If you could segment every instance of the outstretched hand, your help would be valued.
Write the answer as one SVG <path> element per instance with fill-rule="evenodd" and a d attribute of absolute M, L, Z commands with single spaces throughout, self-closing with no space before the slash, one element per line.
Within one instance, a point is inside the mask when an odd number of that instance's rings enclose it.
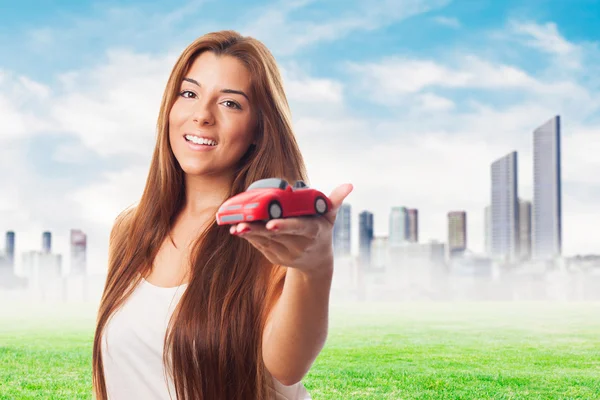
<path fill-rule="evenodd" d="M 333 267 L 333 228 L 338 211 L 344 200 L 353 190 L 352 184 L 343 184 L 334 189 L 329 197 L 332 203 L 332 208 L 326 214 L 319 215 L 273 219 L 267 222 L 244 222 L 230 226 L 230 233 L 241 237 L 247 240 L 263 254 L 271 263 L 298 269 L 308 274 L 332 273 Z"/>

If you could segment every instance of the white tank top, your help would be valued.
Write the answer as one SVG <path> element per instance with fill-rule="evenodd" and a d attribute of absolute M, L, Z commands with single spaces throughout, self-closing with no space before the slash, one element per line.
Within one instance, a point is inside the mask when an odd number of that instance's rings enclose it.
<path fill-rule="evenodd" d="M 167 376 L 163 363 L 163 343 L 169 320 L 187 284 L 170 288 L 158 287 L 143 279 L 122 307 L 109 320 L 105 328 L 101 344 L 103 367 L 109 400 L 129 400 L 133 399 L 158 400 L 176 399 L 175 389 L 171 378 Z M 311 399 L 302 382 L 289 386 L 285 386 L 273 378 L 274 389 L 272 396 L 274 400 L 304 400 Z"/>

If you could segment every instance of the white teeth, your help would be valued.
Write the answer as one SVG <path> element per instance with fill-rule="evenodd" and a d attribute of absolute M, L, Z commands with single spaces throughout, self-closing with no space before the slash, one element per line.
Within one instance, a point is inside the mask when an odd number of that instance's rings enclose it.
<path fill-rule="evenodd" d="M 214 140 L 207 139 L 201 138 L 191 135 L 185 135 L 185 138 L 190 141 L 196 144 L 200 144 L 214 146 L 217 144 Z"/>

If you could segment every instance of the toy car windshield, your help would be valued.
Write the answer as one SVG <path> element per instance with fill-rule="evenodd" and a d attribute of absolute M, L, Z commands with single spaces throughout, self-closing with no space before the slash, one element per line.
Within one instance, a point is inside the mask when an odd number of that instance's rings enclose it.
<path fill-rule="evenodd" d="M 294 183 L 293 188 L 296 189 L 308 188 L 308 186 L 301 180 L 299 180 Z"/>
<path fill-rule="evenodd" d="M 286 181 L 278 178 L 269 178 L 265 179 L 259 180 L 250 185 L 247 190 L 257 189 L 272 188 L 277 188 L 283 190 L 287 188 L 288 184 Z"/>

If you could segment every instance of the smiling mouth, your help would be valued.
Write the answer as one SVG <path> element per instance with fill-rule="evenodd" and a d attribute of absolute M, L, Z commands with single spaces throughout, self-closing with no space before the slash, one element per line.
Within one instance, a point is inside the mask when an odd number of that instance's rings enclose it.
<path fill-rule="evenodd" d="M 204 138 L 193 135 L 187 134 L 188 135 L 184 135 L 185 140 L 188 142 L 199 145 L 213 146 L 217 146 L 217 142 L 211 139 Z"/>

